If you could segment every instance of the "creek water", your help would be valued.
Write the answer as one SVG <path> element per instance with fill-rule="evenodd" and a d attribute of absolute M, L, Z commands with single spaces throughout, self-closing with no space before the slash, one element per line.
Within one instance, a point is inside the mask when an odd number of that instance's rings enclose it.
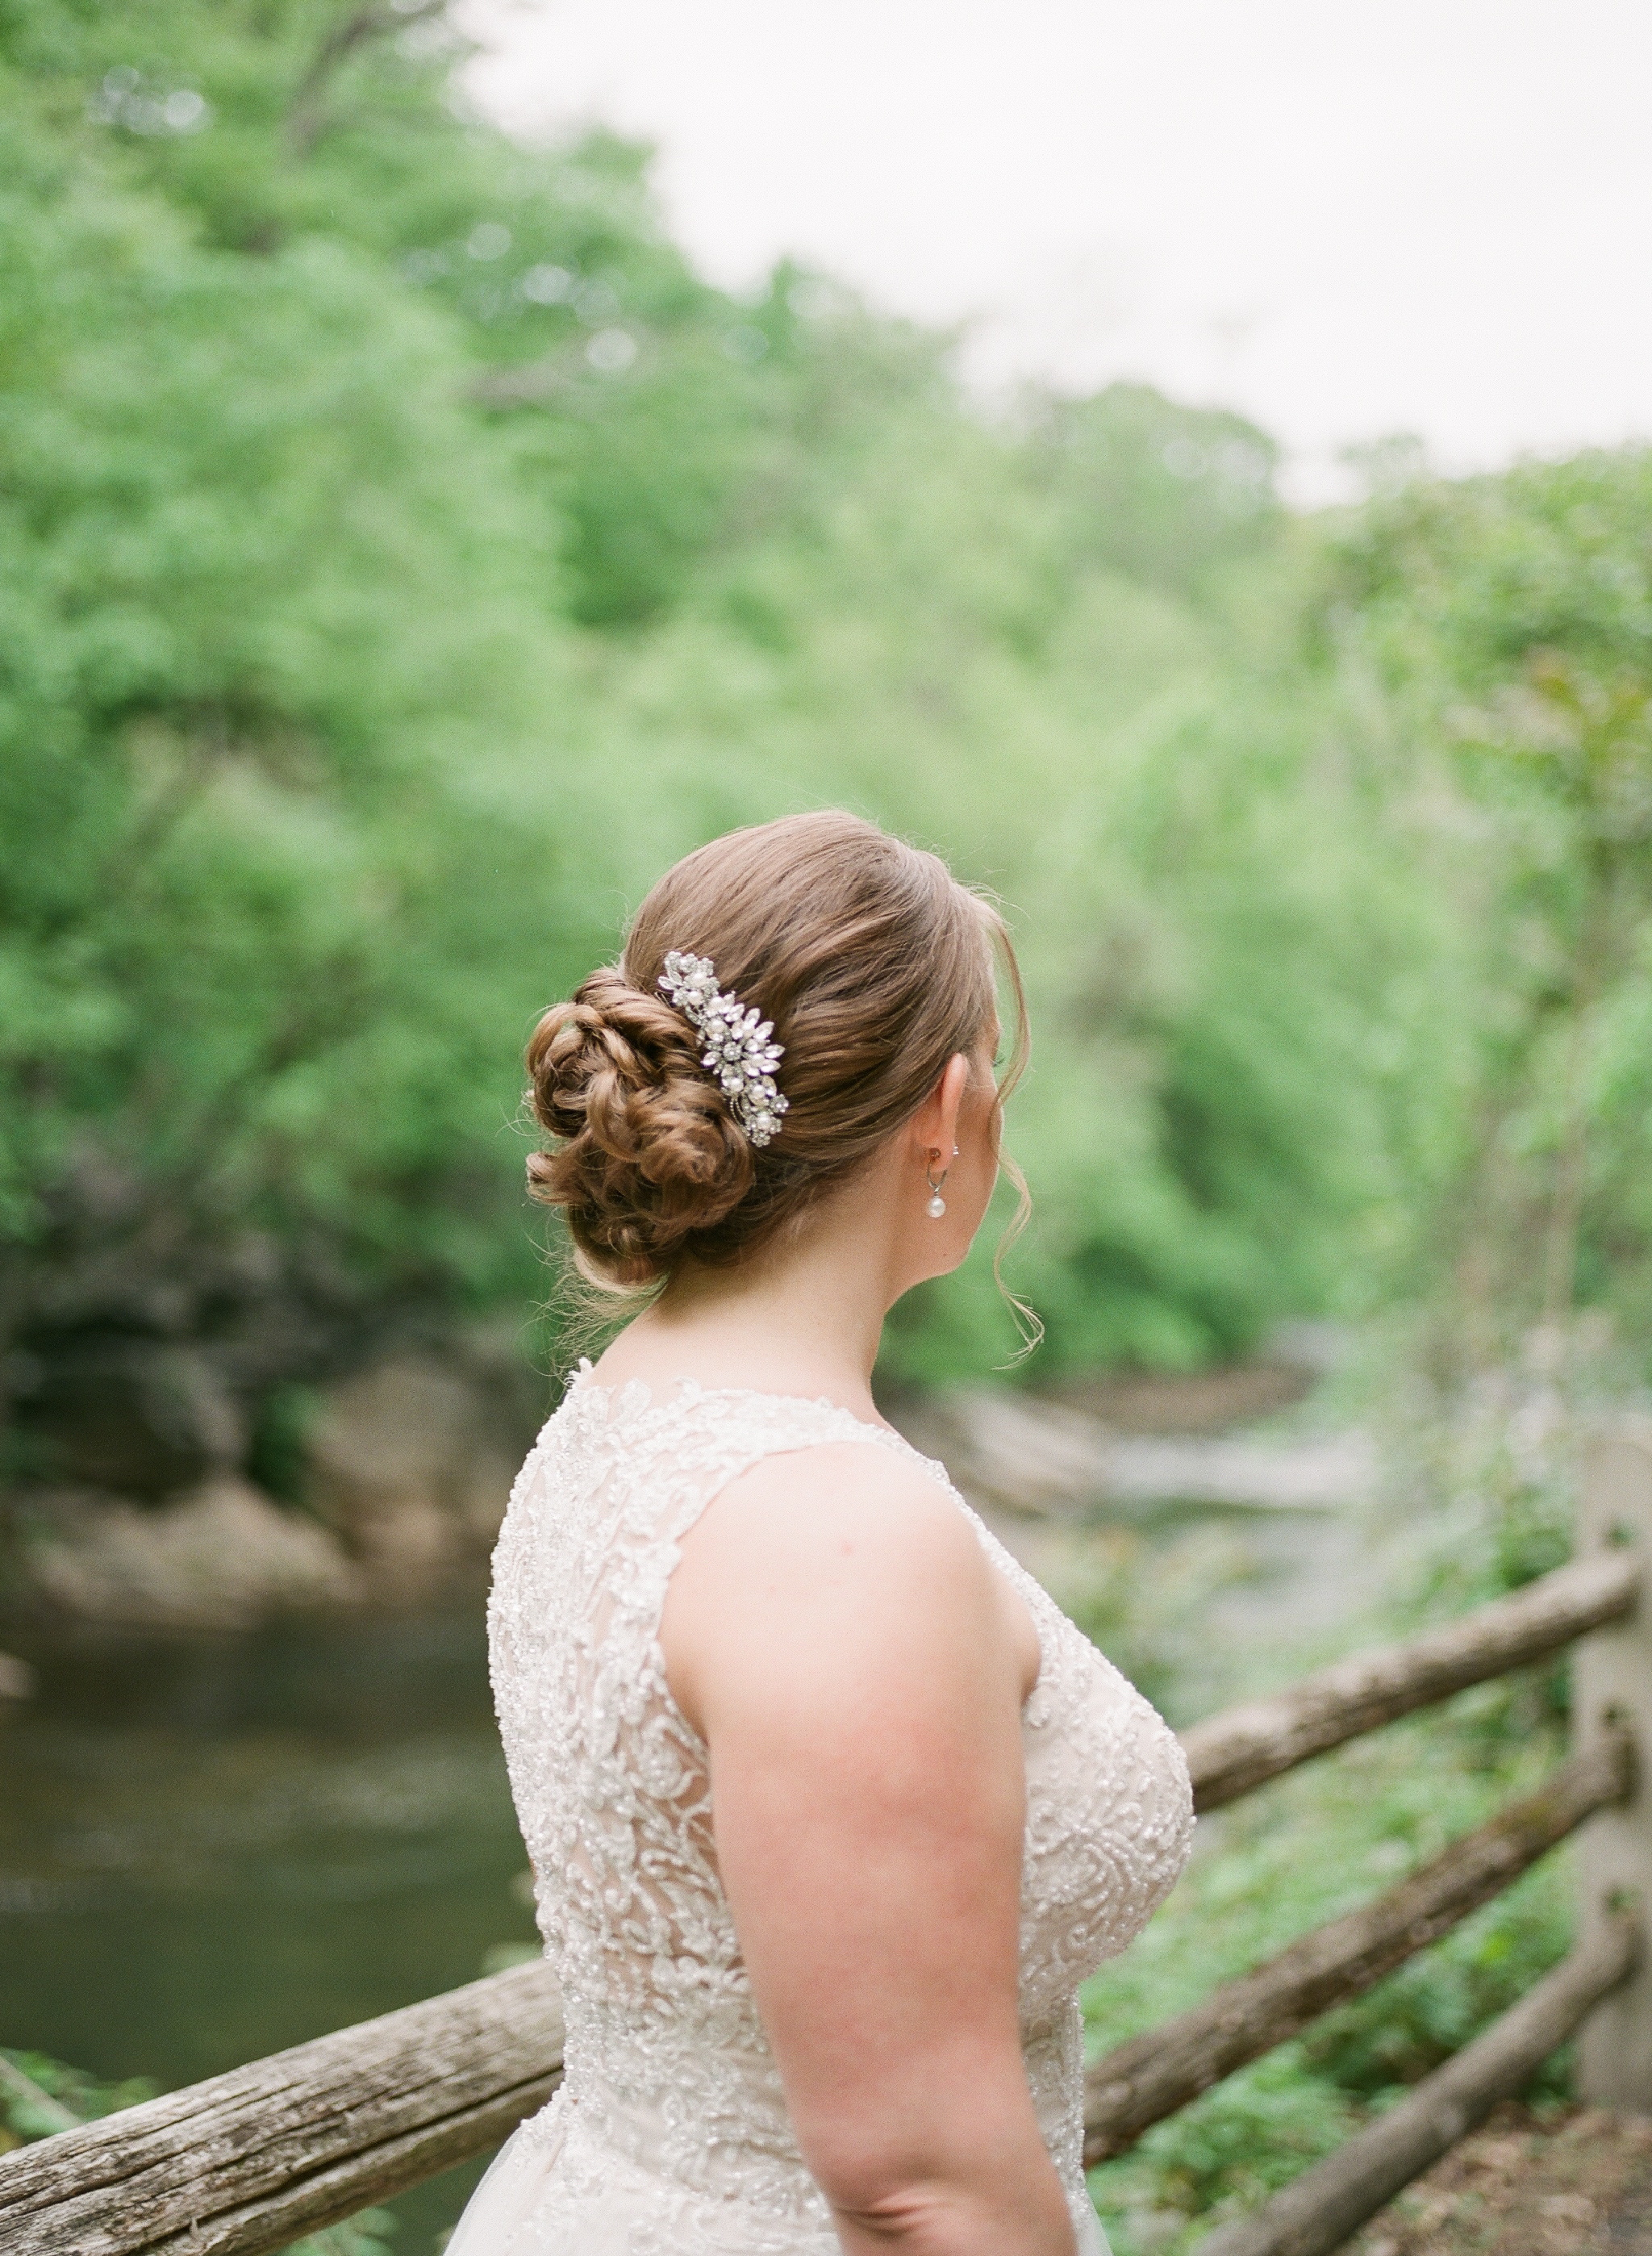
<path fill-rule="evenodd" d="M 170 2089 L 475 1978 L 490 1947 L 532 1937 L 531 1918 L 512 1887 L 526 1862 L 510 1800 L 487 1681 L 481 1594 L 436 1613 L 355 1622 L 292 1622 L 237 1637 L 7 1639 L 39 1671 L 39 1696 L 0 1717 L 0 2044 L 43 2051 L 106 2079 L 144 2074 Z M 397 2256 L 431 2256 L 480 2172 L 477 2164 L 400 2198 Z"/>

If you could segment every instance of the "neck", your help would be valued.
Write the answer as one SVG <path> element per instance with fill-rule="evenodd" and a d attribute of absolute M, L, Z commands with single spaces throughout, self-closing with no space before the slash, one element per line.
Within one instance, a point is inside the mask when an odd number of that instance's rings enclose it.
<path fill-rule="evenodd" d="M 634 1322 L 602 1358 L 605 1371 L 685 1377 L 778 1392 L 823 1393 L 854 1407 L 868 1405 L 884 1315 L 900 1288 L 886 1220 L 889 1201 L 877 1198 L 875 1185 L 859 1181 L 812 1215 L 802 1234 L 728 1271 L 692 1264 L 675 1274 L 657 1301 Z"/>

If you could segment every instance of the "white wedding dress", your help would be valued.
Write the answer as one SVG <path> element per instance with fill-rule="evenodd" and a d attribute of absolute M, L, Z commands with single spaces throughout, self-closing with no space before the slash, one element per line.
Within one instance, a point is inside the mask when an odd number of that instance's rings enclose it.
<path fill-rule="evenodd" d="M 680 1542 L 710 1500 L 744 1469 L 771 1454 L 852 1442 L 900 1453 L 951 1490 L 944 1471 L 891 1432 L 826 1403 L 683 1384 L 657 1401 L 641 1383 L 606 1390 L 583 1367 L 522 1468 L 496 1554 L 489 1624 L 495 1691 L 517 1808 L 535 1870 L 539 1922 L 562 1990 L 566 2021 L 566 2079 L 550 2105 L 515 2133 L 472 2199 L 449 2245 L 449 2256 L 841 2256 L 826 2204 L 800 2156 L 718 1876 L 705 1748 L 669 1692 L 657 1631 Z M 958 1498 L 993 1562 L 1027 1603 L 1042 1646 L 1041 1674 L 1023 1710 L 1027 1804 L 1021 1930 L 1020 2012 L 1028 2082 L 1086 2256 L 1106 2256 L 1082 2174 L 1080 1983 L 1135 1935 L 1182 1869 L 1192 1829 L 1187 1770 L 1169 1728 Z"/>

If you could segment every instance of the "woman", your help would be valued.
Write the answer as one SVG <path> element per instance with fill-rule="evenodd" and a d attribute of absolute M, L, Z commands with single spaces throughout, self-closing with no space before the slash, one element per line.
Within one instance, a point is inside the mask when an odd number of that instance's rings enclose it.
<path fill-rule="evenodd" d="M 845 814 L 819 813 L 733 834 L 686 857 L 644 900 L 616 969 L 598 970 L 541 1021 L 529 1050 L 534 1106 L 554 1146 L 530 1164 L 536 1195 L 563 1209 L 582 1266 L 603 1284 L 664 1288 L 569 1390 L 520 1475 L 497 1551 L 490 1623 L 496 1694 L 545 1936 L 565 1995 L 565 2087 L 509 2144 L 461 2221 L 450 2256 L 840 2256 L 893 2246 L 919 2256 L 1095 2256 L 1104 2246 L 1082 2180 L 1079 1983 L 1139 1928 L 1182 1866 L 1192 1826 L 1187 1773 L 1170 1731 L 878 1413 L 868 1385 L 885 1313 L 902 1293 L 963 1260 L 1000 1167 L 994 955 L 1002 924 L 935 860 Z"/>

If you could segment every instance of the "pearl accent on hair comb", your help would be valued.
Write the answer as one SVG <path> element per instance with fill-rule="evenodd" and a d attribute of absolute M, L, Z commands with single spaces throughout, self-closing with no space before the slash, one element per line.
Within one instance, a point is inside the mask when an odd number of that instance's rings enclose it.
<path fill-rule="evenodd" d="M 734 1117 L 754 1146 L 763 1146 L 777 1133 L 789 1102 L 777 1089 L 772 1071 L 784 1054 L 783 1047 L 772 1041 L 773 1022 L 762 1020 L 756 1007 L 743 1009 L 735 993 L 718 988 L 713 961 L 682 951 L 668 951 L 657 986 L 698 1031 L 706 1047 L 700 1062 L 720 1083 Z"/>

